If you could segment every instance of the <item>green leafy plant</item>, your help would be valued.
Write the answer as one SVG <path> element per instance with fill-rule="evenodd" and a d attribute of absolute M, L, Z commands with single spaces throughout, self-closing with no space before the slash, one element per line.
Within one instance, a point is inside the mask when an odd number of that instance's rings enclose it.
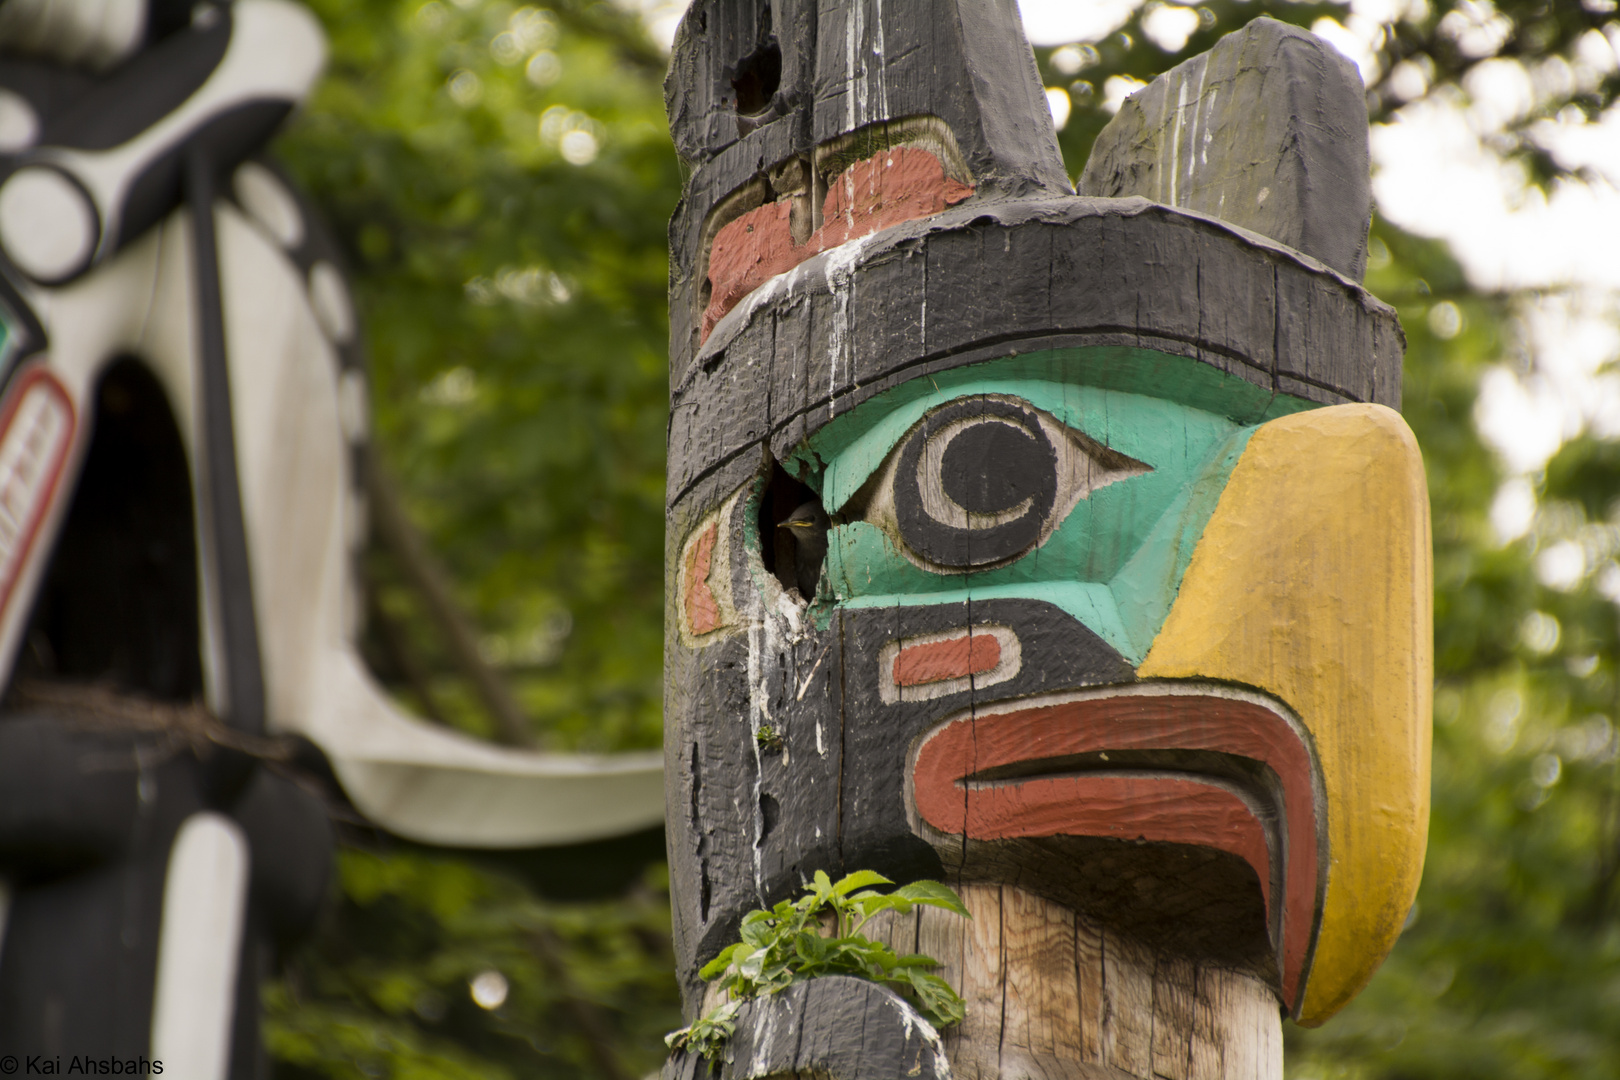
<path fill-rule="evenodd" d="M 721 1004 L 691 1025 L 668 1034 L 665 1039 L 666 1045 L 673 1050 L 683 1049 L 698 1053 L 712 1061 L 716 1059 L 735 1030 L 735 1018 L 743 1003 L 740 999 Z"/>
<path fill-rule="evenodd" d="M 801 898 L 749 913 L 741 920 L 740 941 L 729 946 L 699 972 L 703 979 L 717 982 L 729 999 L 690 1026 L 667 1035 L 665 1043 L 673 1049 L 689 1049 L 713 1060 L 734 1031 L 736 1015 L 743 1000 L 777 993 L 793 983 L 827 975 L 845 975 L 866 979 L 895 990 L 914 1004 L 925 1018 L 941 1029 L 964 1019 L 966 1004 L 945 980 L 927 970 L 938 966 L 938 960 L 919 954 L 900 955 L 883 943 L 870 940 L 860 932 L 872 918 L 886 910 L 905 915 L 920 904 L 940 908 L 972 918 L 956 893 L 941 883 L 926 880 L 910 883 L 883 894 L 871 887 L 893 885 L 892 881 L 872 871 L 856 871 L 835 883 L 819 870 Z"/>

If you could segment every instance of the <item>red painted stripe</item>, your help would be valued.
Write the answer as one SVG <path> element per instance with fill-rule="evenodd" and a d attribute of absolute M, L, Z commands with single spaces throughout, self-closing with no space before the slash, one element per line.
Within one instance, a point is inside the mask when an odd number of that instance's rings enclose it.
<path fill-rule="evenodd" d="M 1239 855 L 1255 869 L 1269 912 L 1271 885 L 1271 863 L 1265 830 L 1244 800 L 1230 790 L 1189 777 L 1138 776 L 1114 774 L 1083 775 L 1010 781 L 975 788 L 967 802 L 965 828 L 973 838 L 992 839 L 1078 835 L 1206 846 Z"/>
<path fill-rule="evenodd" d="M 1228 753 L 1266 763 L 1281 781 L 1287 830 L 1284 856 L 1281 966 L 1285 1001 L 1295 1006 L 1314 919 L 1318 868 L 1316 816 L 1311 753 L 1284 718 L 1258 703 L 1214 696 L 1129 694 L 1068 702 L 951 722 L 928 737 L 920 747 L 913 775 L 916 807 L 923 819 L 941 831 L 985 839 L 1019 836 L 1064 835 L 1139 837 L 1212 847 L 1245 857 L 1260 876 L 1270 912 L 1270 871 L 1263 838 L 1256 848 L 1252 829 L 1261 829 L 1241 800 L 1224 789 L 1189 778 L 1095 776 L 1039 777 L 1002 784 L 967 784 L 966 778 L 993 768 L 1108 750 L 1187 749 Z M 1237 821 L 1238 807 L 1253 826 Z"/>
<path fill-rule="evenodd" d="M 902 648 L 896 656 L 892 668 L 892 677 L 897 686 L 908 687 L 967 677 L 991 670 L 1000 663 L 1002 646 L 992 634 L 979 634 Z"/>
<path fill-rule="evenodd" d="M 34 455 L 33 467 L 39 470 L 28 477 L 14 477 L 0 497 L 8 514 L 20 532 L 10 564 L 4 568 L 4 579 L 0 583 L 0 616 L 7 611 L 17 583 L 27 565 L 38 532 L 54 500 L 60 478 L 73 444 L 76 427 L 76 413 L 72 397 L 56 377 L 43 367 L 32 367 L 18 374 L 14 388 L 0 407 L 0 448 L 14 434 L 11 430 L 21 404 L 33 393 L 43 393 L 56 398 L 65 411 L 65 425 L 52 446 L 39 445 L 43 433 L 37 430 L 18 433 L 29 440 L 28 452 Z M 42 473 L 36 484 L 26 483 Z M 26 481 L 21 489 L 15 485 L 18 480 Z"/>
<path fill-rule="evenodd" d="M 970 197 L 975 189 L 948 177 L 936 155 L 914 146 L 883 151 L 848 168 L 830 186 L 823 204 L 823 224 L 802 247 L 793 243 L 790 218 L 791 200 L 768 203 L 738 216 L 718 230 L 710 246 L 708 270 L 710 301 L 702 316 L 700 340 L 706 340 L 715 325 L 750 292 L 773 277 L 818 254 L 852 240 L 904 222 L 935 214 Z"/>
<path fill-rule="evenodd" d="M 706 634 L 720 628 L 721 622 L 718 603 L 708 582 L 712 569 L 713 550 L 718 537 L 718 523 L 712 523 L 697 539 L 688 550 L 686 561 L 686 589 L 685 606 L 688 625 L 694 635 Z"/>

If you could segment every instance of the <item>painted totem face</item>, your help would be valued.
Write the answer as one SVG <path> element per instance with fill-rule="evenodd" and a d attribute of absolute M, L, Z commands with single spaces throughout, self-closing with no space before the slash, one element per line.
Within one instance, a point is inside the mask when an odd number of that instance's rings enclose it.
<path fill-rule="evenodd" d="M 1426 769 L 1421 627 L 1426 624 L 1427 516 L 1421 467 L 1406 427 L 1386 408 L 1274 399 L 1246 416 L 1217 398 L 1207 408 L 1128 389 L 1086 385 L 1099 359 L 1074 350 L 991 361 L 904 383 L 816 430 L 793 457 L 832 519 L 818 593 L 803 609 L 760 558 L 772 512 L 760 483 L 740 492 L 684 549 L 682 627 L 692 642 L 752 623 L 750 720 L 764 778 L 779 764 L 791 792 L 796 743 L 813 744 L 815 757 L 798 777 L 813 789 L 818 763 L 842 756 L 840 802 L 800 797 L 799 810 L 826 804 L 830 820 L 785 820 L 794 797 L 762 779 L 754 870 L 769 891 L 773 833 L 791 832 L 800 868 L 843 867 L 1022 882 L 1115 924 L 1148 930 L 1176 919 L 1189 946 L 1235 963 L 1268 965 L 1300 1019 L 1327 1015 L 1370 975 L 1368 937 L 1393 942 L 1421 866 Z M 1168 910 L 1145 882 L 1160 880 L 1180 904 L 1190 890 L 1201 898 L 1196 911 Z M 1160 355 L 1153 366 L 1199 379 L 1198 368 Z M 809 661 L 767 670 L 784 649 Z M 1319 997 L 1302 993 L 1314 959 Z M 737 560 L 744 571 L 723 578 L 711 569 Z M 1317 935 L 1326 914 L 1337 937 Z"/>
<path fill-rule="evenodd" d="M 864 146 L 891 141 L 817 190 L 877 191 L 902 152 L 934 155 L 933 186 L 884 188 L 865 229 L 794 231 L 791 192 L 713 225 L 675 224 L 699 249 L 676 253 L 670 487 L 671 630 L 667 661 L 666 756 L 677 940 L 684 978 L 726 942 L 744 910 L 785 897 L 815 870 L 1016 883 L 1127 933 L 1270 977 L 1296 1020 L 1320 1023 L 1359 990 L 1395 939 L 1417 884 L 1427 822 L 1429 633 L 1427 500 L 1416 445 L 1394 411 L 1400 350 L 1391 314 L 1342 277 L 1196 217 L 1135 201 L 1042 196 L 1036 154 L 1023 197 L 991 192 L 980 141 L 941 121 L 951 140 L 919 146 L 916 120 L 867 127 Z M 777 527 L 810 499 L 828 516 L 824 541 Z M 939 194 L 960 159 L 972 185 L 913 214 L 880 212 Z M 688 195 L 724 167 L 731 148 L 697 171 Z"/>

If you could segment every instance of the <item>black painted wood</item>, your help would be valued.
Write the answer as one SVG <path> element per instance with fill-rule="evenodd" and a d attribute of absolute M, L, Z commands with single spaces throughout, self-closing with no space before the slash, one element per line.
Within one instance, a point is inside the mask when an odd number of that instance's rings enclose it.
<path fill-rule="evenodd" d="M 1068 689 L 1133 681 L 1131 665 L 1079 621 L 1052 604 L 1023 598 L 980 601 L 837 611 L 820 630 L 809 617 L 795 633 L 780 615 L 756 607 L 754 627 L 697 650 L 671 645 L 666 666 L 666 781 L 677 968 L 690 1013 L 702 994 L 695 970 L 733 939 L 745 912 L 792 897 L 817 869 L 835 875 L 870 868 L 897 880 L 940 877 L 948 871 L 940 852 L 915 832 L 908 820 L 905 789 L 906 758 L 916 738 L 973 705 Z M 1021 643 L 1021 665 L 1013 678 L 979 690 L 968 686 L 924 700 L 883 701 L 883 647 L 922 635 L 989 626 L 1007 628 Z M 733 590 L 780 590 L 742 543 L 733 541 Z M 763 746 L 754 733 L 762 721 L 772 727 L 780 746 Z M 735 537 L 746 536 L 748 500 L 738 500 Z"/>
<path fill-rule="evenodd" d="M 676 35 L 665 99 L 676 148 L 692 169 L 671 225 L 671 339 L 696 345 L 695 318 L 700 311 L 707 256 L 705 241 L 728 206 L 740 211 L 769 198 L 771 172 L 796 156 L 810 160 L 855 132 L 880 133 L 887 123 L 935 117 L 948 129 L 980 198 L 1066 195 L 1071 191 L 1032 54 L 1024 39 L 1016 0 L 696 0 Z M 740 79 L 770 49 L 780 56 L 779 80 L 767 106 L 752 114 L 739 113 Z M 752 184 L 762 193 L 741 204 L 728 203 Z"/>
<path fill-rule="evenodd" d="M 782 458 L 816 428 L 899 383 L 978 361 L 1057 347 L 1122 346 L 1187 357 L 1241 378 L 1268 393 L 1285 393 L 1327 405 L 1359 400 L 1398 407 L 1404 338 L 1393 310 L 1353 281 L 1293 250 L 1199 213 L 1132 200 L 1066 198 L 963 205 L 818 256 L 755 291 L 718 325 L 701 350 L 691 354 L 678 334 L 673 337 L 668 489 L 675 500 L 720 464 L 746 455 L 769 435 L 773 453 Z"/>

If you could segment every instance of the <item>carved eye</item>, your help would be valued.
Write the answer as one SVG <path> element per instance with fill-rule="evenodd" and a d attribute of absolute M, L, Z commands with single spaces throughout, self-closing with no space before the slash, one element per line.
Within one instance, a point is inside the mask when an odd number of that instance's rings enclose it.
<path fill-rule="evenodd" d="M 1106 484 L 1148 471 L 1147 466 L 1103 446 L 1018 397 L 984 396 L 954 400 L 926 415 L 905 437 L 882 471 L 865 517 L 900 538 L 914 560 L 930 569 L 948 573 L 989 568 L 1009 562 L 1045 541 L 1081 498 Z"/>

